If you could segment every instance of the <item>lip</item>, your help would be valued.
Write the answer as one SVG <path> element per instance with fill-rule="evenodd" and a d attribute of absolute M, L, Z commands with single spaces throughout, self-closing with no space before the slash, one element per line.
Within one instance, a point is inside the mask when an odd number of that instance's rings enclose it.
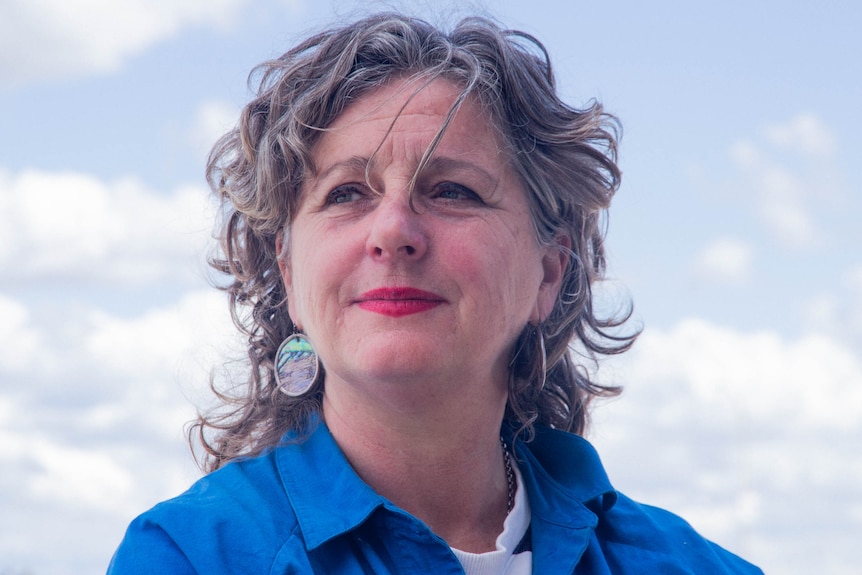
<path fill-rule="evenodd" d="M 444 298 L 434 293 L 410 287 L 387 287 L 370 290 L 360 295 L 356 302 L 361 309 L 375 313 L 392 317 L 399 317 L 428 311 L 446 302 Z"/>

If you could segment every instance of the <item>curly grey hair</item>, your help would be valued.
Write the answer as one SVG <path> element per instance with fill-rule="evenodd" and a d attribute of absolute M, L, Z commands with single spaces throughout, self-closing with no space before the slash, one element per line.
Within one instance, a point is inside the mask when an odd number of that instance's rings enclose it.
<path fill-rule="evenodd" d="M 423 85 L 442 76 L 463 90 L 449 113 L 449 120 L 467 96 L 478 98 L 511 151 L 513 163 L 526 189 L 537 239 L 544 245 L 558 245 L 562 235 L 572 242 L 562 287 L 553 311 L 541 326 L 525 326 L 512 355 L 506 421 L 529 439 L 536 423 L 583 434 L 587 426 L 589 402 L 595 397 L 617 394 L 620 389 L 595 383 L 583 362 L 627 350 L 638 334 L 619 335 L 619 328 L 631 317 L 631 307 L 618 316 L 599 318 L 594 307 L 592 287 L 605 276 L 604 215 L 619 185 L 620 173 L 616 160 L 619 123 L 595 101 L 579 110 L 559 100 L 548 54 L 540 42 L 526 33 L 504 29 L 486 18 L 467 18 L 447 33 L 422 20 L 386 12 L 316 34 L 278 58 L 259 65 L 249 78 L 257 81 L 256 97 L 244 108 L 237 127 L 221 138 L 211 152 L 207 169 L 208 183 L 221 198 L 224 216 L 218 227 L 219 253 L 209 263 L 227 276 L 232 319 L 248 339 L 248 380 L 230 392 L 213 389 L 223 403 L 222 410 L 200 415 L 189 431 L 190 439 L 200 441 L 206 452 L 205 470 L 214 470 L 234 458 L 254 455 L 278 444 L 289 430 L 301 437 L 321 408 L 325 368 L 308 394 L 293 398 L 279 392 L 272 368 L 278 345 L 296 329 L 287 311 L 276 246 L 278 235 L 288 229 L 297 210 L 301 186 L 312 168 L 311 149 L 322 132 L 352 102 L 396 77 L 411 77 Z M 424 155 L 427 162 L 445 128 L 445 124 Z"/>

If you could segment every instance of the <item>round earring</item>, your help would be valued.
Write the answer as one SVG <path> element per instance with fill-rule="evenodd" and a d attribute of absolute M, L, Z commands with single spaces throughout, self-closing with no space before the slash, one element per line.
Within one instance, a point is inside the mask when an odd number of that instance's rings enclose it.
<path fill-rule="evenodd" d="M 319 359 L 311 343 L 305 335 L 300 333 L 294 333 L 284 340 L 279 347 L 275 357 L 274 371 L 279 390 L 289 396 L 296 397 L 303 395 L 311 388 L 317 376 L 319 369 Z"/>

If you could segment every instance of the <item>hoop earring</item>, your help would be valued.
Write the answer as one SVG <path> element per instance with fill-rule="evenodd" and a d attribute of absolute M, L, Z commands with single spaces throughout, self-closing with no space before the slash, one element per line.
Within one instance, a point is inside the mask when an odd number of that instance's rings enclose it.
<path fill-rule="evenodd" d="M 285 339 L 278 348 L 275 358 L 274 367 L 275 376 L 279 391 L 291 397 L 297 397 L 306 393 L 313 385 L 319 371 L 319 359 L 311 343 L 303 333 L 294 333 Z"/>
<path fill-rule="evenodd" d="M 541 359 L 541 377 L 537 392 L 537 395 L 542 392 L 546 382 L 547 372 L 547 359 L 546 350 L 543 332 L 541 328 L 541 324 L 536 326 L 535 330 L 538 336 Z"/>
<path fill-rule="evenodd" d="M 528 381 L 538 380 L 535 390 L 536 395 L 541 394 L 546 383 L 547 371 L 547 357 L 543 331 L 541 324 L 530 327 L 530 331 L 525 331 L 519 339 L 519 345 L 509 363 L 510 387 L 511 389 L 515 380 Z M 536 342 L 528 341 L 535 336 Z M 533 351 L 526 351 L 531 347 Z M 536 363 L 537 358 L 541 363 Z M 523 362 L 529 362 L 526 366 Z"/>

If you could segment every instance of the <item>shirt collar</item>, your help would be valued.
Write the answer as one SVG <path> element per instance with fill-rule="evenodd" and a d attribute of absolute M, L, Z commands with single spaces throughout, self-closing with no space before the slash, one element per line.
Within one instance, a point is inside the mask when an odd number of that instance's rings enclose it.
<path fill-rule="evenodd" d="M 611 508 L 616 503 L 616 496 L 594 448 L 583 438 L 567 433 L 546 428 L 537 428 L 534 440 L 527 445 L 520 440 L 515 442 L 514 450 L 520 467 L 531 508 L 532 518 L 531 526 L 534 566 L 534 572 L 572 572 L 589 544 L 599 520 L 598 514 Z"/>
<path fill-rule="evenodd" d="M 592 509 L 608 511 L 616 501 L 616 493 L 612 488 L 595 449 L 583 438 L 564 432 L 538 427 L 533 441 L 527 444 L 520 440 L 516 441 L 513 449 L 530 503 L 533 521 L 534 551 L 540 552 L 543 538 L 541 532 L 548 529 L 548 541 L 556 539 L 551 532 L 581 532 L 587 538 L 599 521 Z M 357 527 L 366 521 L 377 508 L 392 505 L 367 485 L 354 471 L 324 423 L 316 420 L 313 430 L 300 442 L 290 439 L 275 453 L 280 476 L 295 513 L 308 549 L 313 549 L 332 539 Z M 503 436 L 511 442 L 511 430 L 504 429 Z"/>
<path fill-rule="evenodd" d="M 609 480 L 596 450 L 587 440 L 579 436 L 545 427 L 536 427 L 534 440 L 527 444 L 520 440 L 516 441 L 514 450 L 519 462 L 524 461 L 534 472 L 533 477 L 540 482 L 543 489 L 547 488 L 571 501 L 576 501 L 584 505 L 606 511 L 616 503 L 617 495 Z M 504 430 L 504 437 L 511 442 L 511 431 Z M 547 512 L 564 509 L 566 507 L 548 507 Z M 534 494 L 528 493 L 532 499 Z"/>
<path fill-rule="evenodd" d="M 386 500 L 372 490 L 355 472 L 322 421 L 317 421 L 312 432 L 299 443 L 291 441 L 278 449 L 276 455 L 279 472 L 288 497 L 291 502 L 308 549 L 314 549 L 327 541 L 360 525 L 379 507 L 385 504 Z"/>

